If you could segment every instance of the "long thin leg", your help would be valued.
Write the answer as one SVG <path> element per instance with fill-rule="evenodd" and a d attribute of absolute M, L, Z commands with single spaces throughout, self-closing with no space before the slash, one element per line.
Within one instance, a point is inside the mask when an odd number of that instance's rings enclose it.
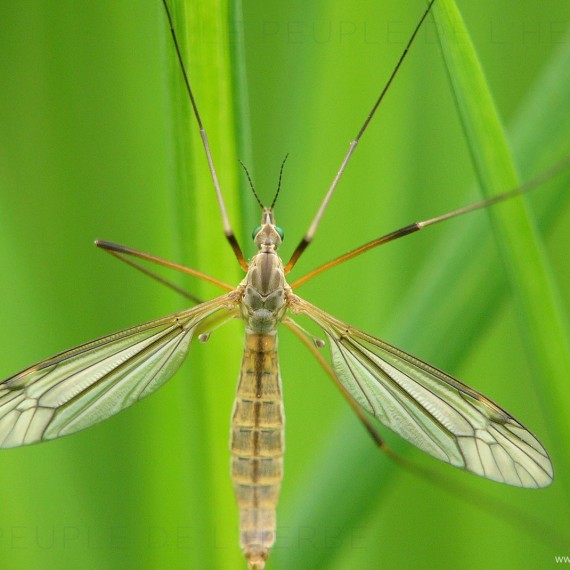
<path fill-rule="evenodd" d="M 96 240 L 95 243 L 96 246 L 107 251 L 116 253 L 120 255 L 131 255 L 147 261 L 177 270 L 211 283 L 227 291 L 233 291 L 235 287 L 221 281 L 208 275 L 180 264 L 168 261 L 153 255 L 146 253 L 118 244 L 101 240 Z"/>
<path fill-rule="evenodd" d="M 380 449 L 392 457 L 396 455 L 386 444 L 375 427 L 370 420 L 354 400 L 350 394 L 342 384 L 337 379 L 330 365 L 314 345 L 307 337 L 298 324 L 290 318 L 286 318 L 282 322 L 285 326 L 291 330 L 313 355 L 341 392 L 367 431 Z"/>
<path fill-rule="evenodd" d="M 338 171 L 307 232 L 298 245 L 284 269 L 287 274 L 293 267 L 312 240 L 325 210 L 352 155 L 361 138 L 375 114 L 379 106 L 392 83 L 404 60 L 412 44 L 428 14 L 435 0 L 431 0 L 427 8 L 415 28 L 407 44 L 389 78 L 355 138 L 350 144 L 349 149 Z"/>
<path fill-rule="evenodd" d="M 417 462 L 404 457 L 397 453 L 386 444 L 375 427 L 346 390 L 338 381 L 330 365 L 293 319 L 284 319 L 283 324 L 292 331 L 315 357 L 321 366 L 339 388 L 379 448 L 383 452 L 400 467 L 422 480 L 484 511 L 498 516 L 513 526 L 524 530 L 531 536 L 539 536 L 548 544 L 557 548 L 568 542 L 568 537 L 561 533 L 554 527 L 529 514 L 507 503 L 480 491 L 475 491 L 467 486 L 448 479 L 442 479 L 438 472 Z"/>
<path fill-rule="evenodd" d="M 470 212 L 490 206 L 529 192 L 567 169 L 570 164 L 570 155 L 548 170 L 517 188 L 444 214 L 422 221 L 416 222 L 375 239 L 318 267 L 299 279 L 291 283 L 291 288 L 296 288 L 318 275 L 333 267 L 357 256 L 369 250 L 441 222 Z"/>
<path fill-rule="evenodd" d="M 165 9 L 174 45 L 183 76 L 187 92 L 189 96 L 192 108 L 197 121 L 208 164 L 215 190 L 221 214 L 224 229 L 224 233 L 238 261 L 244 270 L 248 270 L 248 264 L 238 243 L 230 224 L 213 160 L 206 132 L 203 126 L 202 122 L 190 83 L 176 34 L 171 14 L 168 5 L 167 0 L 163 0 L 163 4 Z"/>
<path fill-rule="evenodd" d="M 114 250 L 102 248 L 107 252 L 116 258 L 162 284 L 173 290 L 177 293 L 183 296 L 195 304 L 199 304 L 203 302 L 203 300 L 175 284 L 171 281 L 164 278 L 155 272 L 132 260 L 125 256 L 125 255 Z"/>

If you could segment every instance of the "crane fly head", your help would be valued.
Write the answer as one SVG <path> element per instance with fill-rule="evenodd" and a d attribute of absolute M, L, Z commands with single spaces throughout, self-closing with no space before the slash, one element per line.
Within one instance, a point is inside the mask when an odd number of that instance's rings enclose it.
<path fill-rule="evenodd" d="M 275 225 L 274 219 L 273 208 L 263 207 L 263 211 L 261 221 L 261 225 L 255 228 L 252 234 L 252 237 L 256 245 L 260 250 L 265 247 L 277 250 L 284 238 L 284 231 L 279 227 Z"/>

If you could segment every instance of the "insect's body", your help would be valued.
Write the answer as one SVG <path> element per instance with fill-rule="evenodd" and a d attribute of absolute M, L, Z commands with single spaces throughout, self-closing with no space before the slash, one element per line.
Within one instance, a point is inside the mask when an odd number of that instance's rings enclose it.
<path fill-rule="evenodd" d="M 232 478 L 240 513 L 240 544 L 249 563 L 252 568 L 262 568 L 275 539 L 276 510 L 283 474 L 284 434 L 284 413 L 277 350 L 277 332 L 265 334 L 247 333 L 231 428 Z"/>
<path fill-rule="evenodd" d="M 240 513 L 240 543 L 251 568 L 263 568 L 275 539 L 276 511 L 283 474 L 284 434 L 284 414 L 277 348 L 277 326 L 282 319 L 287 308 L 286 297 L 290 289 L 285 280 L 282 262 L 276 250 L 282 239 L 274 227 L 271 212 L 266 210 L 263 217 L 264 224 L 254 237 L 260 251 L 252 258 L 247 275 L 239 287 L 243 292 L 240 304 L 241 314 L 246 327 L 245 347 L 231 426 L 232 477 Z"/>

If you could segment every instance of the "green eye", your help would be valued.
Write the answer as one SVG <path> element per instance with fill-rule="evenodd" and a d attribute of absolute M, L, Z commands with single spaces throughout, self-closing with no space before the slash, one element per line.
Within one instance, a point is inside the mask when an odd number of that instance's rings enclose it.
<path fill-rule="evenodd" d="M 262 228 L 262 226 L 259 226 L 255 228 L 252 233 L 252 239 L 254 239 L 254 241 L 256 236 Z"/>
<path fill-rule="evenodd" d="M 275 226 L 275 229 L 278 234 L 283 242 L 284 239 L 284 230 L 281 228 L 277 226 Z"/>

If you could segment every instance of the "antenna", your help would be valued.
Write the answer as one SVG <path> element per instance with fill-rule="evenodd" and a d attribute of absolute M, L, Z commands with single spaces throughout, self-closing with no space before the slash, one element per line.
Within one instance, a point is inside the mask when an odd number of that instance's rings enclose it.
<path fill-rule="evenodd" d="M 238 160 L 238 161 L 244 170 L 248 179 L 250 187 L 255 198 L 262 210 L 264 209 L 263 203 L 261 201 L 255 189 L 249 172 L 247 168 L 243 162 L 239 159 Z"/>
<path fill-rule="evenodd" d="M 272 211 L 274 207 L 280 192 L 281 186 L 282 177 L 284 166 L 288 158 L 289 154 L 290 153 L 287 153 L 282 162 L 280 169 L 278 184 L 278 187 L 275 195 L 270 207 Z"/>

